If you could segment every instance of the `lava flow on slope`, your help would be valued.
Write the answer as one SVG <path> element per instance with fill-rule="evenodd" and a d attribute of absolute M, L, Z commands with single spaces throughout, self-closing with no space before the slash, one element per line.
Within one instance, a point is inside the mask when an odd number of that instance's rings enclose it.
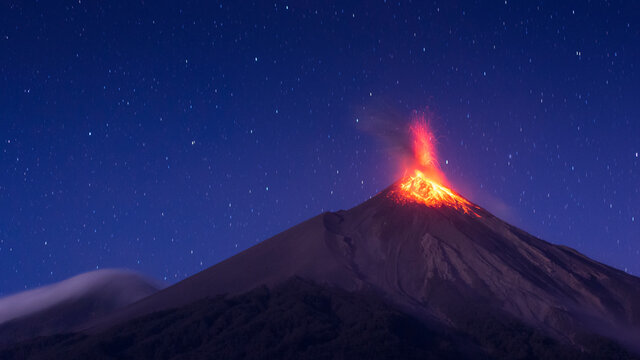
<path fill-rule="evenodd" d="M 412 138 L 413 162 L 415 169 L 401 180 L 395 190 L 390 193 L 400 203 L 411 201 L 423 204 L 430 207 L 441 207 L 446 206 L 459 210 L 466 214 L 470 214 L 480 217 L 477 207 L 445 185 L 446 180 L 439 166 L 435 149 L 435 138 L 433 133 L 429 128 L 424 116 L 415 116 L 409 129 Z"/>
<path fill-rule="evenodd" d="M 395 193 L 399 202 L 406 201 L 414 201 L 432 207 L 439 207 L 446 206 L 454 208 L 467 214 L 472 214 L 479 218 L 481 216 L 475 211 L 477 207 L 450 189 L 430 179 L 423 173 L 419 170 L 415 170 L 415 175 L 409 175 L 404 178 L 399 185 L 398 189 Z"/>

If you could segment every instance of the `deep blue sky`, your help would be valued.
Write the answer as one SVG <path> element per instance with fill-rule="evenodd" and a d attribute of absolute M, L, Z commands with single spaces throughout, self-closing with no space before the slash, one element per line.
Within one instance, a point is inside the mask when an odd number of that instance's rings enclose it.
<path fill-rule="evenodd" d="M 314 2 L 151 2 L 119 1 L 3 2 L 0 17 L 0 295 L 60 280 L 95 268 L 128 267 L 171 283 L 185 278 L 322 211 L 353 207 L 397 179 L 398 168 L 386 147 L 364 128 L 374 118 L 405 127 L 412 110 L 430 107 L 445 173 L 460 193 L 529 232 L 551 242 L 568 245 L 600 261 L 640 275 L 640 8 L 637 2 L 482 1 L 470 2 L 379 1 L 358 4 Z"/>

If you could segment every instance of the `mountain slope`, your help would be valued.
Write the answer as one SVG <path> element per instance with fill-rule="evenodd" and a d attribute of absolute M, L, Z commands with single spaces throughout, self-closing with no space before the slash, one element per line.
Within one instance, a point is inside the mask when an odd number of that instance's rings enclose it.
<path fill-rule="evenodd" d="M 627 352 L 609 341 L 597 338 L 589 352 L 583 352 L 548 336 L 513 319 L 484 318 L 480 321 L 467 324 L 463 331 L 450 331 L 435 323 L 420 321 L 383 301 L 379 297 L 365 291 L 348 292 L 335 287 L 323 286 L 298 278 L 293 278 L 272 288 L 259 287 L 247 293 L 231 297 L 218 297 L 203 299 L 182 307 L 154 313 L 119 325 L 103 333 L 89 336 L 78 334 L 43 338 L 0 352 L 0 358 L 5 359 L 191 359 L 393 359 L 544 359 L 549 358 L 574 359 L 631 358 Z"/>

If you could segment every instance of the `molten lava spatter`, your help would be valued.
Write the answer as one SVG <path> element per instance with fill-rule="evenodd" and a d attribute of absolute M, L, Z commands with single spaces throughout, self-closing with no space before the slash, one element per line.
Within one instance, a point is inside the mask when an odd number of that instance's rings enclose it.
<path fill-rule="evenodd" d="M 413 140 L 412 149 L 416 160 L 421 167 L 437 169 L 439 165 L 437 159 L 435 148 L 435 137 L 433 133 L 429 128 L 423 117 L 416 117 L 410 126 L 410 130 Z"/>
<path fill-rule="evenodd" d="M 426 205 L 432 207 L 448 206 L 454 208 L 467 214 L 472 214 L 480 218 L 480 215 L 475 211 L 477 207 L 462 197 L 458 195 L 450 189 L 428 178 L 420 170 L 415 170 L 415 175 L 406 176 L 399 185 L 398 194 L 401 200 L 412 200 Z"/>
<path fill-rule="evenodd" d="M 444 175 L 439 168 L 435 146 L 435 137 L 426 122 L 424 116 L 416 116 L 410 127 L 411 136 L 413 141 L 412 145 L 415 164 L 416 169 L 411 172 L 407 171 L 410 175 L 405 176 L 393 193 L 399 202 L 414 201 L 432 207 L 439 207 L 446 206 L 454 208 L 467 214 L 472 214 L 481 217 L 476 211 L 477 207 L 444 185 L 445 179 Z"/>

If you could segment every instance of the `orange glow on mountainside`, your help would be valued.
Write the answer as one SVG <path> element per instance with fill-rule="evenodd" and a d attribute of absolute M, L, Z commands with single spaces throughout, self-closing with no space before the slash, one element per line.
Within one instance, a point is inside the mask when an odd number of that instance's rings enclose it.
<path fill-rule="evenodd" d="M 393 193 L 400 202 L 413 201 L 431 207 L 441 207 L 446 206 L 454 208 L 467 214 L 471 214 L 480 217 L 476 211 L 477 207 L 447 187 L 442 184 L 446 182 L 444 175 L 440 169 L 437 160 L 437 155 L 435 149 L 435 137 L 426 122 L 424 116 L 416 116 L 409 129 L 412 137 L 412 148 L 415 161 L 415 169 L 403 178 L 397 188 Z"/>
<path fill-rule="evenodd" d="M 430 207 L 437 207 L 448 206 L 459 210 L 467 214 L 472 214 L 480 218 L 476 211 L 477 207 L 450 189 L 428 178 L 420 170 L 415 170 L 415 175 L 409 175 L 405 177 L 399 185 L 398 193 L 400 194 L 402 199 L 409 200 L 424 204 Z"/>

